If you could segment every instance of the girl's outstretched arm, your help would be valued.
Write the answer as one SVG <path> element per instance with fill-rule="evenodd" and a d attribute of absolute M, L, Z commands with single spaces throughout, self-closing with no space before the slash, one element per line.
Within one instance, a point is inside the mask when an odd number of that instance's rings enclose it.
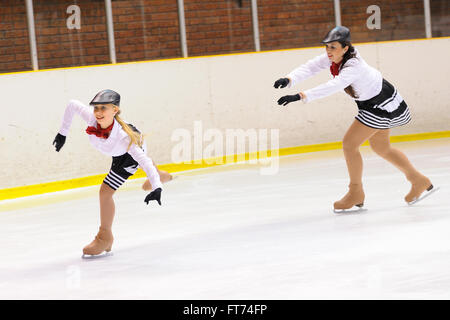
<path fill-rule="evenodd" d="M 75 114 L 79 114 L 90 126 L 96 123 L 96 120 L 92 108 L 86 106 L 78 100 L 70 100 L 65 110 L 62 122 L 60 129 L 53 142 L 54 147 L 58 153 L 65 143 L 67 134 L 69 133 L 70 127 L 72 123 L 73 118 Z"/>
<path fill-rule="evenodd" d="M 96 119 L 94 115 L 92 107 L 89 107 L 77 100 L 70 100 L 65 110 L 61 126 L 59 132 L 62 135 L 67 136 L 71 126 L 74 115 L 77 114 L 84 120 L 85 120 L 88 125 L 96 124 Z"/>

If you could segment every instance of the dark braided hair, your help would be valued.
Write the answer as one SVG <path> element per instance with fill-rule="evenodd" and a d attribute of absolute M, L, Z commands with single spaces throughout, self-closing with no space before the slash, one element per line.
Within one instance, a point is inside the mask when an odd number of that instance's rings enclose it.
<path fill-rule="evenodd" d="M 346 62 L 350 59 L 356 57 L 356 53 L 355 49 L 350 42 L 340 41 L 339 42 L 343 48 L 347 46 L 350 47 L 344 55 L 343 58 L 341 65 L 341 69 L 342 69 Z M 356 99 L 358 97 L 355 92 L 352 86 L 350 85 L 343 90 L 352 97 Z"/>

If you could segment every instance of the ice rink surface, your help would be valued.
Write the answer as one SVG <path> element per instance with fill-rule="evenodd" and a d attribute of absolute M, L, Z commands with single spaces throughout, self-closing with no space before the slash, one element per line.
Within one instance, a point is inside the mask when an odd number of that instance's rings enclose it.
<path fill-rule="evenodd" d="M 429 177 L 440 190 L 413 206 L 408 206 L 403 199 L 410 187 L 402 173 L 373 153 L 369 147 L 362 147 L 367 212 L 347 215 L 335 215 L 331 205 L 347 192 L 348 178 L 342 150 L 336 150 L 280 157 L 278 174 L 262 176 L 260 166 L 246 163 L 221 166 L 176 174 L 178 178 L 164 185 L 161 208 L 156 203 L 146 206 L 144 202 L 145 192 L 140 189 L 143 179 L 130 180 L 115 194 L 116 216 L 113 228 L 114 235 L 113 256 L 94 260 L 81 260 L 82 248 L 93 240 L 99 225 L 98 186 L 0 202 L 0 299 L 450 299 L 450 138 L 393 144 L 403 151 L 420 171 Z"/>

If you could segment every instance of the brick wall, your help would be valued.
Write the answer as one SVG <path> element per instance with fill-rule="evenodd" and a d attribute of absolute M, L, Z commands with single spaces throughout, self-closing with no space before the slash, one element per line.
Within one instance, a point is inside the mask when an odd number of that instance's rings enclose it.
<path fill-rule="evenodd" d="M 179 30 L 177 0 L 124 0 L 112 2 L 113 11 L 114 29 L 117 62 L 121 62 L 180 57 L 181 53 Z"/>
<path fill-rule="evenodd" d="M 423 0 L 403 0 L 399 1 L 381 0 L 341 0 L 341 14 L 342 24 L 350 28 L 353 42 L 364 42 L 390 40 L 410 39 L 417 38 L 425 38 L 424 13 Z M 367 26 L 367 19 L 374 13 L 367 13 L 366 10 L 370 5 L 376 5 L 380 8 L 381 20 L 380 29 L 369 29 Z"/>
<path fill-rule="evenodd" d="M 250 1 L 246 0 L 241 1 L 235 0 L 213 0 L 209 1 L 195 0 L 185 0 L 184 4 L 185 8 L 186 32 L 188 51 L 189 55 L 192 56 L 239 52 L 254 51 L 254 46 L 251 9 Z"/>
<path fill-rule="evenodd" d="M 110 63 L 107 40 L 105 10 L 104 2 L 84 0 L 72 1 L 48 0 L 33 0 L 38 58 L 40 69 Z M 73 4 L 79 5 L 81 13 L 80 29 L 68 29 L 66 22 L 71 13 L 66 12 L 67 8 Z"/>
<path fill-rule="evenodd" d="M 450 36 L 450 0 L 430 0 L 430 6 L 432 26 L 432 33 L 433 37 L 441 37 Z"/>
<path fill-rule="evenodd" d="M 110 63 L 106 27 L 106 20 L 104 0 L 33 0 L 39 63 L 40 69 Z M 177 0 L 112 0 L 117 62 L 121 62 L 181 57 Z M 184 0 L 188 54 L 193 56 L 254 51 L 253 31 L 250 0 Z M 258 8 L 261 50 L 268 50 L 320 46 L 320 41 L 335 24 L 333 0 L 258 0 Z M 361 42 L 418 38 L 425 38 L 423 0 L 340 0 L 342 24 L 351 28 L 353 42 Z M 0 73 L 31 70 L 31 65 L 25 5 L 24 1 L 2 0 L 0 4 Z M 450 36 L 449 0 L 432 0 L 431 5 L 433 36 Z M 68 5 L 77 4 L 81 10 L 81 29 L 67 29 L 66 20 L 71 14 L 66 12 Z M 371 14 L 366 12 L 369 5 L 378 5 L 381 10 L 381 29 L 368 30 L 366 23 Z"/>
<path fill-rule="evenodd" d="M 334 0 L 280 0 L 276 1 L 272 0 L 258 0 L 258 7 L 261 49 L 266 50 L 318 46 L 320 45 L 320 41 L 326 34 L 328 30 L 335 26 L 334 4 Z"/>
<path fill-rule="evenodd" d="M 30 56 L 26 10 L 24 3 L 13 0 L 2 0 L 0 3 L 0 72 L 11 72 L 27 70 L 31 70 L 32 68 Z"/>

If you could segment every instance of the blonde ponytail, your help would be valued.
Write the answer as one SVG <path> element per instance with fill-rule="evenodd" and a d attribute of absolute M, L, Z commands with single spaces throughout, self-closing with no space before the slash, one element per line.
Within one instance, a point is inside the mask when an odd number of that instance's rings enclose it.
<path fill-rule="evenodd" d="M 127 151 L 128 151 L 132 144 L 136 144 L 137 146 L 142 147 L 143 143 L 143 135 L 140 133 L 135 131 L 126 123 L 121 119 L 119 115 L 120 113 L 120 108 L 119 111 L 116 113 L 115 118 L 122 127 L 123 129 L 127 134 L 130 138 L 130 142 L 128 146 Z"/>

